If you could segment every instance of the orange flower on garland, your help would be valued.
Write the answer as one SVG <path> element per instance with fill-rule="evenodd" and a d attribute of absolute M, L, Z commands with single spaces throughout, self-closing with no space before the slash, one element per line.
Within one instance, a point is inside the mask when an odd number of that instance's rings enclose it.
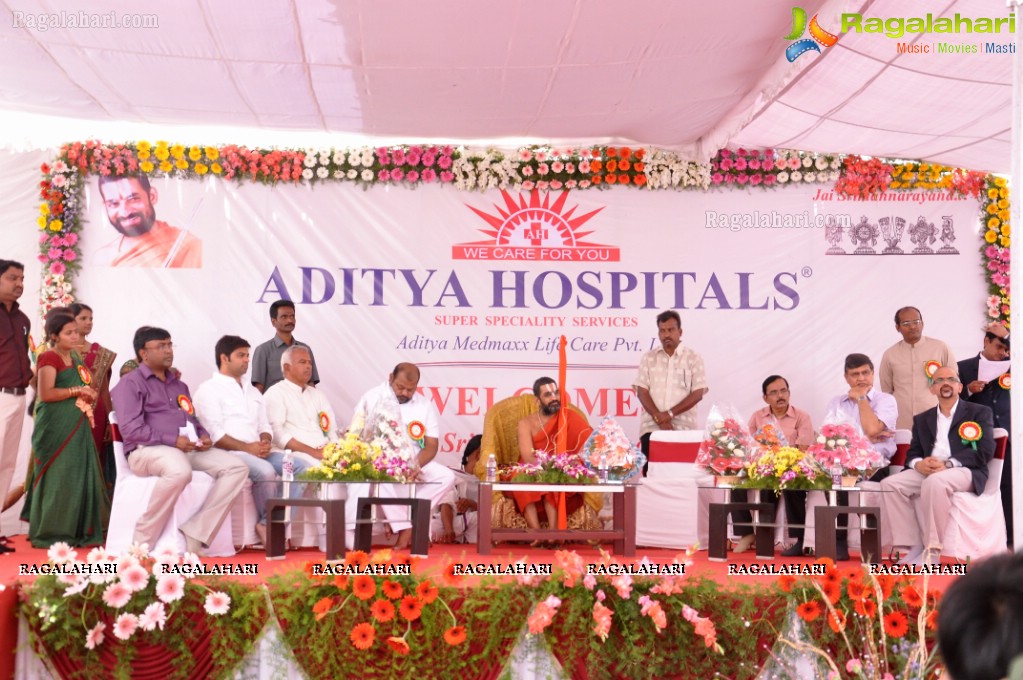
<path fill-rule="evenodd" d="M 845 613 L 839 610 L 835 610 L 828 613 L 828 624 L 833 631 L 837 633 L 844 631 L 846 624 L 846 617 Z"/>
<path fill-rule="evenodd" d="M 797 608 L 798 615 L 806 621 L 811 622 L 815 620 L 820 616 L 821 610 L 820 605 L 815 601 L 810 601 L 799 605 Z"/>
<path fill-rule="evenodd" d="M 825 597 L 829 600 L 832 605 L 837 604 L 841 597 L 841 586 L 836 582 L 826 582 L 820 587 Z"/>
<path fill-rule="evenodd" d="M 363 622 L 356 625 L 351 631 L 350 638 L 353 644 L 357 649 L 364 650 L 369 649 L 373 644 L 375 640 L 375 629 L 371 624 Z"/>
<path fill-rule="evenodd" d="M 399 606 L 399 613 L 406 621 L 413 621 L 419 618 L 421 614 L 423 605 L 421 601 L 414 596 L 408 595 L 403 598 Z"/>
<path fill-rule="evenodd" d="M 359 550 L 355 551 L 350 551 L 345 554 L 345 564 L 352 565 L 367 566 L 370 562 L 370 557 L 366 552 Z"/>
<path fill-rule="evenodd" d="M 864 569 L 858 565 L 853 567 L 847 567 L 842 569 L 842 574 L 844 578 L 851 582 L 863 583 Z"/>
<path fill-rule="evenodd" d="M 342 575 L 336 575 L 333 580 L 333 584 L 341 591 L 347 590 L 351 578 L 347 575 L 340 574 Z"/>
<path fill-rule="evenodd" d="M 885 633 L 889 636 L 897 639 L 903 637 L 908 632 L 909 628 L 908 620 L 902 612 L 897 611 L 893 611 L 883 617 Z"/>
<path fill-rule="evenodd" d="M 352 584 L 352 591 L 355 596 L 362 600 L 367 600 L 373 597 L 376 593 L 376 584 L 372 577 L 367 575 L 359 575 L 354 577 Z"/>
<path fill-rule="evenodd" d="M 925 622 L 927 629 L 933 631 L 937 630 L 938 612 L 937 610 L 932 610 L 927 614 Z"/>
<path fill-rule="evenodd" d="M 319 621 L 327 615 L 334 604 L 334 599 L 330 597 L 325 597 L 314 604 L 313 609 L 316 620 Z"/>
<path fill-rule="evenodd" d="M 444 636 L 445 642 L 453 647 L 463 643 L 466 639 L 466 631 L 464 626 L 455 626 L 445 631 Z"/>
<path fill-rule="evenodd" d="M 615 174 L 609 174 L 605 176 L 605 180 L 607 184 L 614 184 L 616 183 L 618 178 Z"/>
<path fill-rule="evenodd" d="M 882 592 L 883 598 L 886 600 L 890 598 L 894 589 L 896 582 L 896 578 L 890 575 L 882 574 L 876 576 L 876 581 Z"/>
<path fill-rule="evenodd" d="M 371 614 L 376 621 L 382 623 L 392 620 L 395 614 L 395 607 L 389 600 L 383 599 L 378 599 L 371 605 Z"/>
<path fill-rule="evenodd" d="M 303 571 L 306 576 L 311 579 L 324 580 L 326 576 L 323 562 L 306 562 L 303 567 Z"/>
<path fill-rule="evenodd" d="M 874 600 L 867 598 L 855 601 L 854 608 L 857 614 L 866 618 L 873 618 L 876 614 L 877 610 L 877 606 Z"/>
<path fill-rule="evenodd" d="M 388 599 L 396 600 L 402 597 L 404 593 L 402 585 L 396 581 L 387 580 L 382 583 L 381 587 L 384 594 Z"/>
<path fill-rule="evenodd" d="M 908 583 L 902 590 L 902 599 L 910 608 L 919 609 L 923 604 L 923 599 L 918 589 L 914 586 Z"/>
<path fill-rule="evenodd" d="M 783 574 L 778 578 L 777 583 L 781 590 L 786 593 L 791 592 L 792 587 L 796 581 L 796 577 L 788 574 Z"/>
<path fill-rule="evenodd" d="M 428 580 L 423 580 L 417 587 L 415 592 L 424 605 L 428 605 L 435 601 L 440 591 Z"/>
<path fill-rule="evenodd" d="M 410 651 L 409 643 L 402 637 L 395 637 L 394 636 L 387 638 L 386 643 L 394 652 L 402 656 L 407 656 Z"/>
<path fill-rule="evenodd" d="M 854 582 L 850 581 L 847 585 L 847 593 L 852 600 L 858 601 L 867 597 L 870 592 L 867 585 L 860 582 Z"/>
<path fill-rule="evenodd" d="M 454 562 L 449 559 L 446 562 L 443 567 L 442 575 L 445 582 L 450 585 L 459 586 L 464 582 L 465 577 L 460 573 L 456 573 Z"/>

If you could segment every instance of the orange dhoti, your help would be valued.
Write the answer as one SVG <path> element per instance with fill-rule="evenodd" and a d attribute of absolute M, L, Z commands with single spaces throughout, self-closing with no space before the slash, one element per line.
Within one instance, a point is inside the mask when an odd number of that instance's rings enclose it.
<path fill-rule="evenodd" d="M 543 512 L 542 502 L 545 497 L 558 508 L 562 521 L 581 507 L 585 501 L 582 493 L 523 491 L 515 491 L 510 493 L 520 513 L 524 512 L 526 506 L 532 503 L 538 503 L 538 513 Z M 567 416 L 568 449 L 566 453 L 579 453 L 593 429 L 580 413 L 572 409 L 566 409 L 562 412 Z M 555 450 L 555 441 L 560 418 L 552 416 L 541 430 L 533 435 L 533 450 L 551 452 Z"/>

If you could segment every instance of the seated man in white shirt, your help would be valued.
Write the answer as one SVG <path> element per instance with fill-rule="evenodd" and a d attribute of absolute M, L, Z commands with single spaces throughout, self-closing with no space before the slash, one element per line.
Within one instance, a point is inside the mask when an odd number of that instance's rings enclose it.
<path fill-rule="evenodd" d="M 415 458 L 412 462 L 419 469 L 417 481 L 426 483 L 417 490 L 417 496 L 430 499 L 432 509 L 436 509 L 442 499 L 448 497 L 454 486 L 454 472 L 433 460 L 438 452 L 439 438 L 439 415 L 431 400 L 416 392 L 421 374 L 417 366 L 410 363 L 402 363 L 397 365 L 387 381 L 363 395 L 356 407 L 353 424 L 370 422 L 372 414 L 384 410 L 391 411 L 391 404 L 397 400 L 403 428 L 412 442 Z M 392 530 L 398 534 L 396 549 L 407 549 L 411 541 L 411 525 L 407 518 L 408 509 L 398 506 L 381 506 Z M 382 485 L 381 496 L 398 492 L 395 486 Z M 350 488 L 349 499 L 356 493 Z"/>
<path fill-rule="evenodd" d="M 266 530 L 265 525 L 266 501 L 278 492 L 277 485 L 271 484 L 281 472 L 284 455 L 281 451 L 272 449 L 272 430 L 266 414 L 262 396 L 256 388 L 243 379 L 249 367 L 249 343 L 240 337 L 227 335 L 219 339 L 215 347 L 218 369 L 211 378 L 200 385 L 194 396 L 198 420 L 210 434 L 214 447 L 231 452 L 249 467 L 249 478 L 253 481 L 252 493 L 257 512 L 256 531 L 261 541 L 265 543 Z M 305 454 L 295 454 L 294 461 L 296 475 L 317 463 Z"/>
<path fill-rule="evenodd" d="M 336 419 L 332 408 L 324 395 L 309 383 L 313 372 L 311 355 L 307 348 L 293 344 L 282 354 L 281 361 L 284 379 L 267 390 L 264 395 L 267 415 L 273 434 L 273 444 L 279 448 L 308 454 L 318 461 L 322 459 L 323 448 L 333 439 L 338 439 Z"/>
<path fill-rule="evenodd" d="M 462 470 L 451 470 L 455 476 L 454 486 L 449 494 L 438 501 L 438 507 L 434 509 L 431 525 L 431 535 L 437 543 L 476 543 L 478 522 L 478 490 L 479 480 L 473 472 L 479 459 L 482 436 L 476 435 L 469 440 L 464 450 L 461 463 Z"/>

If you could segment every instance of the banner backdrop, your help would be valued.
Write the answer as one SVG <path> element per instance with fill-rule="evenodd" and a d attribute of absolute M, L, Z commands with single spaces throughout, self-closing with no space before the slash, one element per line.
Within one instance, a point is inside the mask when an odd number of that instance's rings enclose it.
<path fill-rule="evenodd" d="M 175 244 L 179 251 L 187 245 L 192 265 L 174 257 L 136 258 L 137 266 L 112 266 L 111 252 L 131 252 L 137 239 L 120 239 L 108 215 L 130 228 L 138 222 L 131 209 L 104 202 L 93 177 L 88 187 L 79 296 L 96 309 L 94 339 L 119 351 L 118 364 L 131 356 L 131 336 L 139 325 L 158 325 L 172 332 L 176 363 L 193 389 L 215 370 L 214 344 L 222 334 L 238 334 L 255 346 L 273 335 L 267 312 L 272 301 L 286 297 L 297 303 L 296 337 L 313 347 L 324 391 L 344 422 L 362 393 L 383 381 L 396 363 L 411 360 L 422 368 L 421 388 L 441 412 L 443 461 L 453 465 L 467 438 L 481 430 L 486 409 L 497 400 L 529 389 L 536 377 L 556 374 L 558 336 L 569 340 L 568 394 L 594 421 L 612 414 L 637 438 L 640 405 L 631 387 L 640 356 L 657 345 L 655 315 L 672 308 L 682 314 L 683 342 L 705 358 L 710 392 L 699 407 L 701 424 L 711 403 L 729 403 L 745 415 L 762 406 L 761 381 L 774 372 L 789 378 L 795 403 L 820 423 L 827 399 L 846 390 L 841 362 L 849 352 L 865 352 L 878 364 L 884 349 L 900 339 L 892 319 L 898 306 L 913 304 L 923 311 L 926 335 L 945 339 L 961 359 L 981 349 L 985 285 L 980 266 L 977 202 L 934 194 L 894 193 L 870 201 L 846 200 L 818 186 L 788 186 L 770 191 L 677 192 L 610 191 L 469 193 L 427 186 L 418 189 L 236 185 L 219 181 L 153 180 L 152 218 L 187 231 Z"/>

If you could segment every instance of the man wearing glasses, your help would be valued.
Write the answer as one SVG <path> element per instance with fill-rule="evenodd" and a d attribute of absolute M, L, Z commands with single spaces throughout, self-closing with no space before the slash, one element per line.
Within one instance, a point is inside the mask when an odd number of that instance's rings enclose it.
<path fill-rule="evenodd" d="M 921 312 L 915 307 L 908 306 L 897 310 L 894 325 L 903 338 L 884 353 L 879 368 L 880 390 L 894 396 L 898 405 L 898 417 L 896 427 L 900 429 L 910 429 L 915 415 L 935 406 L 938 401 L 930 389 L 930 377 L 937 366 L 956 366 L 956 360 L 950 348 L 943 341 L 923 336 L 924 325 Z"/>
<path fill-rule="evenodd" d="M 135 526 L 134 541 L 155 546 L 174 508 L 178 497 L 191 481 L 193 470 L 205 472 L 214 478 L 214 483 L 200 511 L 178 527 L 186 540 L 186 551 L 197 554 L 213 540 L 248 475 L 248 466 L 231 454 L 214 448 L 209 434 L 197 420 L 188 387 L 172 372 L 173 346 L 169 332 L 161 328 L 141 327 L 135 334 L 133 343 L 136 353 L 141 359 L 140 367 L 123 376 L 110 394 L 119 422 L 129 469 L 137 476 L 156 476 L 160 478 L 153 489 L 147 509 Z"/>
<path fill-rule="evenodd" d="M 882 510 L 891 526 L 894 546 L 909 547 L 909 552 L 900 560 L 900 564 L 938 564 L 951 507 L 951 497 L 954 492 L 971 490 L 978 495 L 983 492 L 988 476 L 988 463 L 994 455 L 993 418 L 991 408 L 959 399 L 962 385 L 953 366 L 942 366 L 933 375 L 931 390 L 939 405 L 913 417 L 912 438 L 904 470 L 881 481 Z"/>

